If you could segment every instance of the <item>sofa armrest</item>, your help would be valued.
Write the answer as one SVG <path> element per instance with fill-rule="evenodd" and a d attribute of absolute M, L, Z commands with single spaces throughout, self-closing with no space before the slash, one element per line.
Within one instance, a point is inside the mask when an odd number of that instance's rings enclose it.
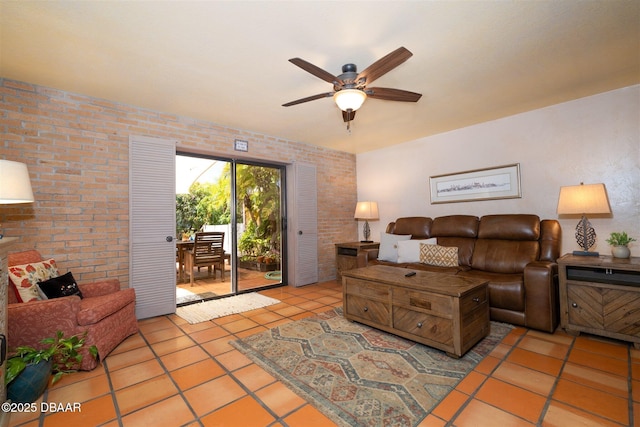
<path fill-rule="evenodd" d="M 365 249 L 358 252 L 356 263 L 358 268 L 366 267 L 370 260 L 376 260 L 378 255 L 379 249 Z"/>
<path fill-rule="evenodd" d="M 65 338 L 79 333 L 77 322 L 77 315 L 80 309 L 80 299 L 77 295 L 60 298 L 22 303 L 8 304 L 7 308 L 8 316 L 8 347 L 12 350 L 18 346 L 30 346 L 38 348 L 42 347 L 40 341 L 45 338 L 55 337 L 57 330 L 63 331 Z"/>
<path fill-rule="evenodd" d="M 97 297 L 106 295 L 120 291 L 120 283 L 118 279 L 103 279 L 92 283 L 78 284 L 80 290 L 85 298 Z"/>
<path fill-rule="evenodd" d="M 551 333 L 555 331 L 559 321 L 558 284 L 558 268 L 556 263 L 545 261 L 537 261 L 528 264 L 524 270 L 525 304 L 526 326 Z"/>
<path fill-rule="evenodd" d="M 129 288 L 111 294 L 95 297 L 84 298 L 80 303 L 80 311 L 77 317 L 77 323 L 82 326 L 86 326 L 98 323 L 103 319 L 117 312 L 126 306 L 131 303 L 135 303 L 135 289 Z"/>

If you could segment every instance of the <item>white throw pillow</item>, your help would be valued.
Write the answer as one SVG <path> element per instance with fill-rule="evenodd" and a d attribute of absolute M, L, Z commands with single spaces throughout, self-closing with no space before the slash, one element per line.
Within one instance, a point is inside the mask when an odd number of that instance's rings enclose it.
<path fill-rule="evenodd" d="M 412 235 L 398 235 L 381 232 L 381 236 L 378 256 L 378 260 L 393 262 L 398 262 L 398 241 L 405 241 L 410 239 Z"/>
<path fill-rule="evenodd" d="M 398 250 L 398 256 L 397 263 L 420 263 L 420 244 L 428 244 L 433 245 L 437 244 L 437 238 L 432 238 L 430 239 L 420 239 L 401 241 L 397 242 Z"/>

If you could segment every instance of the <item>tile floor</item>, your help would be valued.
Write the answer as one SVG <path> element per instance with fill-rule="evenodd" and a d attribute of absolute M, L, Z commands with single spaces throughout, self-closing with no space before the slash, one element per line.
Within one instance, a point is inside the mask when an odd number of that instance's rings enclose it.
<path fill-rule="evenodd" d="M 274 426 L 309 427 L 334 425 L 326 417 L 228 344 L 232 340 L 262 331 L 275 325 L 313 315 L 342 304 L 341 287 L 336 281 L 299 288 L 283 287 L 262 292 L 283 302 L 276 305 L 191 326 L 174 314 L 140 321 L 140 333 L 127 339 L 93 371 L 69 375 L 47 391 L 44 398 L 46 402 L 81 403 L 81 412 L 29 413 L 11 414 L 11 426 L 241 426 L 245 427 Z M 516 327 L 432 412 L 420 426 L 611 426 L 640 425 L 640 351 L 625 343 L 587 336 L 573 337 L 559 331 L 552 335 Z"/>

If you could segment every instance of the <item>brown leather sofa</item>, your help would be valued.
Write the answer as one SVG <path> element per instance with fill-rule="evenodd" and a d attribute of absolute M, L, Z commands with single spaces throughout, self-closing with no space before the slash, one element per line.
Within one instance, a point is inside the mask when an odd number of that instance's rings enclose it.
<path fill-rule="evenodd" d="M 479 277 L 489 281 L 490 315 L 492 320 L 509 323 L 552 333 L 556 328 L 559 320 L 557 266 L 556 261 L 560 254 L 561 228 L 557 220 L 540 220 L 537 215 L 506 214 L 478 217 L 466 215 L 454 215 L 435 218 L 421 217 L 404 217 L 388 224 L 386 232 L 398 235 L 411 235 L 411 239 L 426 239 L 437 237 L 437 245 L 458 248 L 458 266 L 441 267 L 419 263 L 396 263 L 378 260 L 378 250 L 368 250 L 358 257 L 358 267 L 374 264 L 383 264 L 419 270 L 448 272 L 457 275 Z"/>

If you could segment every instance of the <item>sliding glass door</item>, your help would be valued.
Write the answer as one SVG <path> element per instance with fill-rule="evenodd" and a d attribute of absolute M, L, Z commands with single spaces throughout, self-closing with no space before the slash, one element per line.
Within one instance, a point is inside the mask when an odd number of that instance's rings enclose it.
<path fill-rule="evenodd" d="M 284 168 L 280 166 L 229 159 L 198 156 L 179 152 L 176 159 L 176 230 L 178 237 L 176 256 L 178 280 L 177 293 L 177 304 L 181 305 L 283 284 L 285 235 L 283 226 L 284 198 L 283 190 Z M 197 233 L 224 233 L 224 268 L 203 266 L 190 268 L 189 257 L 199 256 L 192 253 Z"/>
<path fill-rule="evenodd" d="M 237 290 L 241 291 L 282 283 L 282 276 L 283 237 L 282 190 L 283 168 L 256 164 L 238 163 L 235 168 L 235 186 L 236 218 L 239 226 L 236 253 L 238 261 Z"/>

